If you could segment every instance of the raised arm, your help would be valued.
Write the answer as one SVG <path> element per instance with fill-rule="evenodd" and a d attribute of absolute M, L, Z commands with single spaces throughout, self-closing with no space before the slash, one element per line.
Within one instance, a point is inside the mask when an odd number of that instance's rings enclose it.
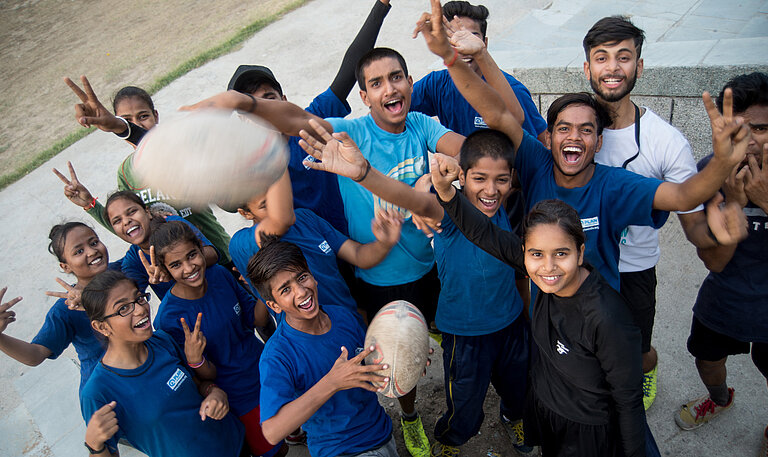
<path fill-rule="evenodd" d="M 504 100 L 497 91 L 487 84 L 461 60 L 457 59 L 458 51 L 451 46 L 443 26 L 442 17 L 442 11 L 439 0 L 431 0 L 432 8 L 432 13 L 423 13 L 414 31 L 414 37 L 421 33 L 431 51 L 443 59 L 457 88 L 464 97 L 479 113 L 489 127 L 506 133 L 512 140 L 516 148 L 521 144 L 523 136 L 522 126 L 505 104 Z"/>
<path fill-rule="evenodd" d="M 9 356 L 26 365 L 31 366 L 36 366 L 43 362 L 46 358 L 52 354 L 50 350 L 42 345 L 29 343 L 19 339 L 3 334 L 8 325 L 16 321 L 16 315 L 14 311 L 10 310 L 15 304 L 22 300 L 22 297 L 16 297 L 0 305 L 0 350 Z M 0 290 L 0 301 L 1 303 L 7 290 L 7 286 Z"/>
<path fill-rule="evenodd" d="M 254 233 L 257 245 L 261 248 L 261 234 L 277 235 L 280 236 L 284 234 L 288 231 L 295 221 L 295 215 L 293 205 L 292 191 L 290 179 L 287 169 L 281 178 L 267 190 L 266 197 L 266 208 L 267 216 L 258 224 Z"/>
<path fill-rule="evenodd" d="M 658 188 L 655 195 L 653 205 L 654 209 L 670 211 L 688 211 L 710 199 L 719 189 L 732 171 L 744 158 L 751 133 L 742 120 L 733 117 L 733 99 L 731 89 L 726 89 L 723 105 L 723 114 L 719 113 L 707 91 L 702 96 L 710 120 L 714 155 L 705 168 L 700 172 L 681 183 L 663 182 Z"/>

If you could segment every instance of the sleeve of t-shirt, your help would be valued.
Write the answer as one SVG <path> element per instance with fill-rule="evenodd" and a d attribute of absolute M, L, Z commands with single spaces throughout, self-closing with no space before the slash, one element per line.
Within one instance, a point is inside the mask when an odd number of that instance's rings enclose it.
<path fill-rule="evenodd" d="M 352 111 L 346 100 L 340 100 L 333 92 L 330 87 L 322 93 L 315 97 L 308 107 L 304 109 L 310 113 L 322 118 L 337 117 L 342 118 L 348 115 Z"/>
<path fill-rule="evenodd" d="M 306 211 L 309 216 L 309 222 L 313 228 L 317 230 L 329 244 L 332 250 L 337 254 L 340 248 L 349 238 L 344 235 L 337 230 L 329 223 L 324 219 L 310 211 Z"/>
<path fill-rule="evenodd" d="M 168 292 L 158 308 L 160 309 L 153 323 L 156 330 L 161 330 L 169 335 L 179 347 L 183 347 L 185 342 L 185 337 L 179 320 L 179 316 L 171 317 L 167 313 L 163 312 L 163 308 L 167 308 L 169 307 L 168 303 L 174 299 L 172 294 Z M 188 324 L 194 324 L 192 323 L 188 322 Z"/>
<path fill-rule="evenodd" d="M 428 116 L 437 116 L 437 109 L 432 98 L 434 91 L 435 72 L 431 72 L 415 83 L 414 84 L 411 99 L 410 111 L 420 112 Z"/>
<path fill-rule="evenodd" d="M 261 383 L 260 398 L 260 419 L 261 423 L 275 416 L 284 405 L 296 399 L 296 388 L 290 368 L 284 361 L 277 358 L 273 352 L 268 354 L 263 354 L 259 364 L 259 370 Z"/>
<path fill-rule="evenodd" d="M 254 311 L 257 304 L 256 300 L 237 282 L 231 274 L 225 270 L 221 272 L 221 273 L 232 288 L 240 304 L 242 312 L 241 313 L 241 320 L 246 328 L 254 328 Z"/>
<path fill-rule="evenodd" d="M 524 130 L 523 133 L 523 138 L 517 150 L 515 160 L 515 168 L 522 185 L 523 190 L 528 188 L 528 184 L 535 174 L 537 169 L 542 166 L 551 162 L 551 152 L 534 137 Z"/>
<path fill-rule="evenodd" d="M 86 427 L 95 412 L 108 403 L 100 399 L 96 399 L 84 393 L 81 397 L 81 410 L 84 418 L 86 418 Z M 117 449 L 118 439 L 121 434 L 120 429 L 116 434 L 105 443 L 109 449 L 109 451 L 113 454 L 117 453 Z"/>
<path fill-rule="evenodd" d="M 611 199 L 610 208 L 621 208 L 621 211 L 614 211 L 615 218 L 622 219 L 617 225 L 623 227 L 629 225 L 648 226 L 658 229 L 666 222 L 670 212 L 653 209 L 653 203 L 657 189 L 662 181 L 655 178 L 645 177 L 624 169 L 615 167 L 608 167 L 613 174 L 606 181 L 608 187 L 603 195 Z"/>
<path fill-rule="evenodd" d="M 137 283 L 139 290 L 143 292 L 146 291 L 149 286 L 149 278 L 145 268 L 141 262 L 141 259 L 137 257 L 141 255 L 140 251 L 129 248 L 124 257 L 121 266 L 121 270 L 128 278 L 133 280 Z"/>
<path fill-rule="evenodd" d="M 410 113 L 414 121 L 424 133 L 428 149 L 433 152 L 436 152 L 437 143 L 440 138 L 451 130 L 447 128 L 432 118 L 422 113 L 417 112 L 415 113 Z"/>
<path fill-rule="evenodd" d="M 51 351 L 50 359 L 56 359 L 70 345 L 74 338 L 75 329 L 66 320 L 62 313 L 59 303 L 65 299 L 59 299 L 47 313 L 43 325 L 31 342 L 33 344 L 42 345 Z"/>

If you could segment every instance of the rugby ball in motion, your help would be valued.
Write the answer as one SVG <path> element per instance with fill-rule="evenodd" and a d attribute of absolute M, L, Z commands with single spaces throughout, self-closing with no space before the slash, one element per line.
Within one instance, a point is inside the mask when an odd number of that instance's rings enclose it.
<path fill-rule="evenodd" d="M 380 375 L 391 378 L 381 393 L 390 398 L 401 397 L 414 389 L 426 366 L 429 350 L 429 338 L 425 318 L 417 307 L 406 301 L 398 300 L 385 305 L 375 316 L 368 327 L 365 339 L 365 349 L 373 345 L 376 349 L 365 358 L 366 365 L 379 364 L 388 364 L 388 369 L 375 372 Z M 382 383 L 373 383 L 378 387 L 382 387 Z"/>
<path fill-rule="evenodd" d="M 287 148 L 281 134 L 268 126 L 266 122 L 250 115 L 234 115 L 226 111 L 209 110 L 192 112 L 187 115 L 159 124 L 148 132 L 138 146 L 133 160 L 134 168 L 143 183 L 176 200 L 198 207 L 203 207 L 210 203 L 215 203 L 224 208 L 232 208 L 262 194 L 285 172 L 288 161 Z"/>

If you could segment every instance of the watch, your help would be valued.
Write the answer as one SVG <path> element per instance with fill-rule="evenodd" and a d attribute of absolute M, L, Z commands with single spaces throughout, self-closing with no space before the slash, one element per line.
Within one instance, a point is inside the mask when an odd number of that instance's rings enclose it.
<path fill-rule="evenodd" d="M 99 454 L 103 453 L 106 449 L 106 444 L 105 442 L 100 450 L 96 450 L 90 447 L 87 442 L 84 442 L 84 445 L 92 455 L 95 454 Z"/>

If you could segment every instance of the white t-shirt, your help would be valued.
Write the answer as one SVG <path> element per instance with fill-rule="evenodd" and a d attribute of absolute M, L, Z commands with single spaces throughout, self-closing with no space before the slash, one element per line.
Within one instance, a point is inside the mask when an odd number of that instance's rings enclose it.
<path fill-rule="evenodd" d="M 645 112 L 640 119 L 640 155 L 628 164 L 627 169 L 641 175 L 676 183 L 680 183 L 697 173 L 696 163 L 693 157 L 691 147 L 681 132 L 666 122 L 645 106 Z M 620 251 L 619 272 L 643 271 L 656 265 L 660 257 L 660 253 L 657 230 L 644 226 L 630 226 L 622 233 Z M 605 165 L 619 167 L 628 159 L 635 155 L 638 150 L 635 138 L 635 123 L 623 129 L 604 129 L 602 148 L 595 156 L 595 162 Z M 704 206 L 700 205 L 690 212 L 702 211 Z"/>

